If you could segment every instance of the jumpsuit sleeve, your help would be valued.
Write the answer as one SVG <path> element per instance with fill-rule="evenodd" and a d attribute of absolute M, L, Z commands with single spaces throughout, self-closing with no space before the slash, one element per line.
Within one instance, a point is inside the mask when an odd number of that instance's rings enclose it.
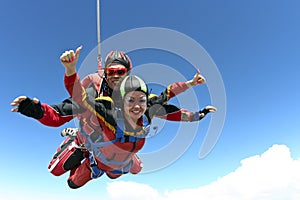
<path fill-rule="evenodd" d="M 80 105 L 78 106 L 85 108 L 85 110 L 88 110 L 96 115 L 97 115 L 98 119 L 103 122 L 109 127 L 108 123 L 109 124 L 115 125 L 115 121 L 113 115 L 112 109 L 108 109 L 108 108 L 113 106 L 108 106 L 109 102 L 104 103 L 100 101 L 95 101 L 95 98 L 88 95 L 84 87 L 83 87 L 79 77 L 77 74 L 75 74 L 70 76 L 65 76 L 64 80 L 66 89 L 69 93 L 74 101 Z"/>
<path fill-rule="evenodd" d="M 148 108 L 150 118 L 156 117 L 167 120 L 172 121 L 180 121 L 187 122 L 198 121 L 200 120 L 199 115 L 201 113 L 197 112 L 192 112 L 185 109 L 181 109 L 174 105 L 170 104 L 158 105 L 160 104 L 156 104 L 154 105 L 153 105 Z"/>
<path fill-rule="evenodd" d="M 39 122 L 47 126 L 56 127 L 60 126 L 68 122 L 73 119 L 76 115 L 83 113 L 85 110 L 77 103 L 71 98 L 67 98 L 69 99 L 66 99 L 62 102 L 58 104 L 54 105 L 43 104 L 41 105 L 44 111 L 44 114 L 42 118 L 38 119 Z M 84 78 L 82 83 L 83 87 L 90 89 L 90 93 L 93 94 L 94 91 L 87 87 L 92 84 L 90 83 L 94 83 L 93 80 L 94 74 L 90 74 L 92 75 L 89 75 Z M 100 84 L 100 81 L 97 82 Z M 97 76 L 99 76 L 98 73 Z"/>
<path fill-rule="evenodd" d="M 59 104 L 53 105 L 43 104 L 41 105 L 44 111 L 44 114 L 42 118 L 38 120 L 41 123 L 47 126 L 57 127 L 60 126 L 73 119 L 75 114 L 79 114 L 83 112 L 84 110 L 75 102 L 70 98 L 68 98 Z"/>
<path fill-rule="evenodd" d="M 185 109 L 181 109 L 175 112 L 169 113 L 163 116 L 157 116 L 160 118 L 165 119 L 171 121 L 176 121 L 189 122 L 198 121 L 202 119 L 201 117 L 200 119 L 200 112 L 192 112 Z"/>
<path fill-rule="evenodd" d="M 186 91 L 189 87 L 187 86 L 186 82 L 177 82 L 170 85 L 166 88 L 164 92 L 162 92 L 160 96 L 153 96 L 153 97 L 149 99 L 148 110 L 150 118 L 157 117 L 171 121 L 181 121 L 188 122 L 201 120 L 199 118 L 199 112 L 191 112 L 185 109 L 181 109 L 176 106 L 171 104 L 167 104 L 167 101 L 171 99 L 173 97 L 181 93 Z"/>
<path fill-rule="evenodd" d="M 177 82 L 170 85 L 166 88 L 164 92 L 162 92 L 160 96 L 157 96 L 153 97 L 150 99 L 149 100 L 150 105 L 158 104 L 162 105 L 167 103 L 170 99 L 179 94 L 186 91 L 188 88 L 186 82 Z"/>
<path fill-rule="evenodd" d="M 46 104 L 42 104 L 42 108 L 44 109 L 44 114 L 42 118 L 38 119 L 39 122 L 47 126 L 56 127 L 58 127 L 68 122 L 74 118 L 73 115 L 62 115 L 56 110 L 52 107 Z"/>

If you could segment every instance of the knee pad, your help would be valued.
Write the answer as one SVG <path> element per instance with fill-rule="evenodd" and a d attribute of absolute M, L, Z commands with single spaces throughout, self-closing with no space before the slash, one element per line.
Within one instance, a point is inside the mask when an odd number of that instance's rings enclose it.
<path fill-rule="evenodd" d="M 77 189 L 81 187 L 81 186 L 76 185 L 73 181 L 69 179 L 68 181 L 67 179 L 68 186 L 72 189 Z"/>
<path fill-rule="evenodd" d="M 91 171 L 89 167 L 89 160 L 87 159 L 85 159 L 77 168 L 73 169 L 70 171 L 70 175 L 68 179 L 68 184 L 70 188 L 75 189 L 76 189 L 83 186 L 88 182 L 91 180 L 92 180 L 91 175 Z"/>

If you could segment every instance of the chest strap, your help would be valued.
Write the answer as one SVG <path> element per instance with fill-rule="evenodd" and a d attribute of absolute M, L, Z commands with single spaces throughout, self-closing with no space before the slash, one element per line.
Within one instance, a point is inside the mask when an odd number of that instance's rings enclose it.
<path fill-rule="evenodd" d="M 142 116 L 143 123 L 142 128 L 142 130 L 138 131 L 130 132 L 126 132 L 125 129 L 125 125 L 124 120 L 125 120 L 119 108 L 117 111 L 117 122 L 116 133 L 116 137 L 118 140 L 118 141 L 122 143 L 127 142 L 136 142 L 144 138 L 149 134 L 150 130 L 150 124 L 148 119 L 146 115 L 144 113 Z"/>

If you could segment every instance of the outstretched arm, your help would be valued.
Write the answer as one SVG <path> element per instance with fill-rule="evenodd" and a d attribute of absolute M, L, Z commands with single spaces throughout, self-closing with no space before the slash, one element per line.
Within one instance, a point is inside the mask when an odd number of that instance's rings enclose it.
<path fill-rule="evenodd" d="M 10 110 L 13 112 L 19 112 L 24 115 L 36 119 L 41 123 L 47 126 L 57 127 L 73 119 L 72 111 L 77 112 L 76 106 L 74 106 L 71 102 L 66 100 L 60 104 L 52 106 L 50 106 L 46 104 L 41 103 L 37 98 L 30 99 L 29 97 L 25 96 L 18 96 L 11 104 L 11 106 L 15 106 L 16 107 Z"/>
<path fill-rule="evenodd" d="M 175 112 L 169 113 L 167 115 L 159 117 L 170 121 L 182 121 L 189 122 L 198 121 L 204 118 L 207 114 L 212 112 L 213 113 L 217 111 L 217 109 L 213 106 L 206 106 L 206 107 L 202 109 L 198 112 L 191 112 L 187 110 L 183 109 L 181 109 Z"/>
<path fill-rule="evenodd" d="M 166 88 L 164 92 L 162 92 L 160 96 L 155 96 L 149 99 L 149 105 L 151 106 L 155 104 L 159 104 L 162 105 L 167 103 L 170 99 L 179 94 L 186 91 L 188 88 L 201 84 L 205 84 L 206 82 L 205 78 L 201 75 L 199 69 L 197 72 L 191 80 L 184 82 L 177 82 L 170 85 Z"/>
<path fill-rule="evenodd" d="M 82 113 L 86 110 L 81 107 L 74 101 L 70 98 L 66 99 L 62 102 L 58 104 L 54 105 L 49 105 L 41 102 L 36 98 L 31 99 L 26 96 L 18 96 L 10 105 L 15 107 L 10 111 L 15 112 L 19 112 L 24 115 L 36 119 L 41 123 L 47 126 L 58 127 L 73 119 L 77 113 L 78 114 Z M 85 88 L 88 87 L 91 82 L 91 74 L 83 79 L 83 85 Z M 73 54 L 67 50 L 60 58 L 63 63 L 68 58 L 73 59 L 69 56 Z M 68 71 L 69 75 L 73 71 Z M 69 65 L 69 62 L 64 64 Z"/>
<path fill-rule="evenodd" d="M 167 101 L 171 98 L 183 92 L 190 87 L 195 86 L 199 84 L 205 84 L 206 82 L 205 78 L 201 75 L 199 69 L 192 79 L 186 82 L 181 82 L 173 83 L 172 85 L 168 86 L 166 90 L 159 96 L 153 95 L 149 97 L 149 116 L 151 117 L 155 116 L 161 118 L 171 121 L 198 121 L 205 117 L 208 113 L 217 111 L 216 107 L 211 106 L 207 106 L 203 109 L 198 112 L 191 112 L 185 109 L 181 109 L 174 105 L 168 104 L 167 105 Z"/>
<path fill-rule="evenodd" d="M 203 109 L 197 112 L 191 112 L 185 109 L 181 109 L 176 106 L 171 104 L 167 104 L 161 105 L 156 104 L 156 105 L 151 106 L 148 111 L 149 112 L 149 116 L 153 116 L 171 121 L 183 121 L 187 122 L 198 121 L 205 117 L 208 113 L 212 112 L 216 112 L 217 110 L 215 107 L 211 106 L 207 106 Z"/>

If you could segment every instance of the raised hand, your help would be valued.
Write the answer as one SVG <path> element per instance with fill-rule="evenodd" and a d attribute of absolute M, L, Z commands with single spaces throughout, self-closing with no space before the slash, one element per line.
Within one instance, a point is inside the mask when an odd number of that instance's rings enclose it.
<path fill-rule="evenodd" d="M 200 70 L 198 69 L 197 73 L 195 74 L 192 80 L 187 81 L 187 84 L 189 87 L 198 85 L 199 84 L 205 84 L 206 82 L 205 78 L 200 74 Z"/>
<path fill-rule="evenodd" d="M 76 66 L 82 46 L 81 46 L 77 48 L 75 52 L 72 50 L 65 51 L 60 57 L 60 60 L 64 67 L 65 67 L 66 71 L 66 75 L 69 76 L 70 76 L 76 73 Z"/>

